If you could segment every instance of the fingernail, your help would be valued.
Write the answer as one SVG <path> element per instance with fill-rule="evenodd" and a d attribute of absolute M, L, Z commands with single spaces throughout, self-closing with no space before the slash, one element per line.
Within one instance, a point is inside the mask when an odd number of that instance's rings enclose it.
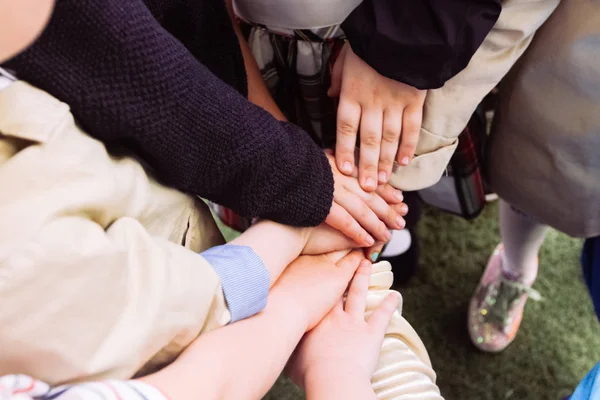
<path fill-rule="evenodd" d="M 406 215 L 408 213 L 408 209 L 409 210 L 407 205 L 405 204 L 404 203 L 401 207 L 401 213 L 402 211 L 403 215 Z"/>
<path fill-rule="evenodd" d="M 386 242 L 390 240 L 392 236 L 392 233 L 388 230 L 386 230 L 386 234 L 385 232 L 384 237 Z"/>
<path fill-rule="evenodd" d="M 398 216 L 396 222 L 399 229 L 403 229 L 405 227 L 406 223 L 404 219 L 402 217 Z"/>
<path fill-rule="evenodd" d="M 406 157 L 406 156 L 401 159 L 401 164 L 405 166 L 409 165 L 410 161 L 409 157 Z"/>
<path fill-rule="evenodd" d="M 376 188 L 376 183 L 374 179 L 370 177 L 368 178 L 367 178 L 365 182 L 365 186 L 369 188 Z"/>
<path fill-rule="evenodd" d="M 370 236 L 367 236 L 365 240 L 368 246 L 372 246 L 375 242 L 374 238 Z"/>
<path fill-rule="evenodd" d="M 387 183 L 387 173 L 383 171 L 380 171 L 378 175 L 379 182 L 382 183 Z"/>
<path fill-rule="evenodd" d="M 372 262 L 376 262 L 378 259 L 380 254 L 379 252 L 376 252 L 372 253 L 370 258 Z"/>
<path fill-rule="evenodd" d="M 350 162 L 346 161 L 343 165 L 342 168 L 342 172 L 347 173 L 352 173 L 352 166 Z"/>
<path fill-rule="evenodd" d="M 398 190 L 394 190 L 394 197 L 400 201 L 402 201 L 404 199 L 402 191 Z"/>

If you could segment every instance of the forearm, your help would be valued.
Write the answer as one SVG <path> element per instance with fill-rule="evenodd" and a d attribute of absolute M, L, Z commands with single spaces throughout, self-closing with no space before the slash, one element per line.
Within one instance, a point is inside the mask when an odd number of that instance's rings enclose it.
<path fill-rule="evenodd" d="M 307 239 L 308 230 L 305 228 L 296 228 L 279 224 L 271 221 L 262 221 L 251 227 L 245 232 L 237 238 L 232 241 L 231 244 L 250 247 L 262 260 L 270 275 L 271 287 L 278 278 L 287 265 L 288 265 L 298 257 L 302 251 Z"/>
<path fill-rule="evenodd" d="M 202 393 L 203 399 L 236 400 L 262 398 L 278 377 L 305 331 L 304 321 L 300 318 L 295 318 L 275 296 L 269 299 L 269 304 L 263 313 L 204 335 L 191 345 L 175 363 L 161 371 L 141 380 L 160 389 L 172 400 L 189 399 L 191 394 Z"/>
<path fill-rule="evenodd" d="M 424 117 L 417 150 L 417 156 L 408 167 L 402 167 L 395 169 L 390 181 L 393 186 L 403 190 L 420 190 L 435 184 L 445 171 L 458 143 L 458 138 L 467 125 L 477 107 L 488 93 L 495 87 L 529 46 L 537 29 L 546 21 L 558 4 L 559 0 L 530 1 L 526 0 L 504 0 L 502 13 L 493 28 L 489 33 L 465 69 L 444 84 L 442 88 L 428 91 L 424 107 Z"/>
<path fill-rule="evenodd" d="M 244 64 L 246 69 L 248 84 L 248 99 L 253 103 L 259 106 L 267 111 L 277 119 L 283 121 L 287 120 L 273 99 L 265 83 L 259 68 L 246 39 L 243 34 L 240 28 L 233 10 L 232 0 L 226 0 L 226 5 L 232 21 L 233 26 L 239 41 L 244 60 Z"/>
<path fill-rule="evenodd" d="M 241 53 L 239 57 L 239 71 L 228 71 L 236 66 L 237 41 L 223 3 L 223 34 L 208 43 L 206 37 L 196 39 L 201 45 L 190 39 L 187 48 L 158 23 L 142 0 L 121 1 L 117 0 L 63 0 L 58 2 L 51 22 L 38 41 L 24 53 L 10 62 L 7 67 L 16 71 L 19 76 L 67 103 L 80 124 L 91 135 L 107 143 L 118 143 L 134 153 L 146 163 L 163 183 L 186 193 L 197 195 L 223 205 L 244 216 L 265 218 L 295 226 L 316 226 L 324 221 L 331 207 L 333 195 L 333 178 L 330 165 L 322 151 L 307 134 L 294 125 L 276 120 L 267 112 L 244 99 L 245 76 Z M 199 27 L 185 25 L 181 31 Z M 234 48 L 226 39 L 230 32 Z M 224 82 L 219 76 L 235 77 Z"/>
<path fill-rule="evenodd" d="M 494 27 L 489 33 L 466 69 L 449 81 L 441 89 L 429 92 L 425 104 L 425 116 L 423 122 L 423 128 L 432 134 L 451 139 L 458 137 L 467 124 L 476 108 L 484 98 L 505 76 L 524 53 L 533 39 L 535 33 L 548 18 L 559 4 L 560 0 L 542 0 L 538 1 L 518 0 L 504 0 L 502 13 Z"/>

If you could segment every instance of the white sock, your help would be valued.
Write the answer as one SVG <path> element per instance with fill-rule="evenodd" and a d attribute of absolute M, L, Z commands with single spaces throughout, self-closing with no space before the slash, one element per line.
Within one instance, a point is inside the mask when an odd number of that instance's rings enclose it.
<path fill-rule="evenodd" d="M 382 253 L 382 257 L 392 257 L 400 255 L 406 252 L 410 247 L 412 242 L 412 238 L 409 230 L 405 229 L 406 230 L 396 230 L 392 231 L 392 237 Z"/>
<path fill-rule="evenodd" d="M 502 200 L 500 202 L 500 227 L 501 235 L 504 246 L 503 269 L 508 276 L 514 279 L 519 279 L 528 284 L 532 284 L 537 276 L 538 266 L 537 261 L 539 250 L 544 241 L 548 228 L 531 217 L 521 212 L 516 210 L 509 204 Z"/>

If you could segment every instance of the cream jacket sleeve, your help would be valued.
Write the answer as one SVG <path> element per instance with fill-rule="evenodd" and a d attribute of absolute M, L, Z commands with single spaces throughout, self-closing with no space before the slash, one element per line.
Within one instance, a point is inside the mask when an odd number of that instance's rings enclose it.
<path fill-rule="evenodd" d="M 424 118 L 415 157 L 407 167 L 396 165 L 390 181 L 392 185 L 403 190 L 418 190 L 434 185 L 443 174 L 458 144 L 458 136 L 466 126 L 479 103 L 500 81 L 529 46 L 537 29 L 543 24 L 556 8 L 560 0 L 503 0 L 503 8 L 499 19 L 465 69 L 448 81 L 442 88 L 428 91 L 424 107 Z"/>
<path fill-rule="evenodd" d="M 30 375 L 54 385 L 85 378 L 129 378 L 142 368 L 153 369 L 171 361 L 200 334 L 227 324 L 232 318 L 233 311 L 227 306 L 222 279 L 209 262 L 199 252 L 223 242 L 205 203 L 154 182 L 133 158 L 110 156 L 103 144 L 83 133 L 75 123 L 67 105 L 19 80 L 0 92 L 0 320 L 0 375 L 17 372 Z M 238 289 L 244 289 L 244 283 L 234 282 Z M 250 280 L 245 287 L 258 283 Z"/>
<path fill-rule="evenodd" d="M 403 300 L 401 295 L 397 310 L 393 313 L 384 337 L 377 365 L 371 379 L 372 388 L 380 400 L 406 399 L 425 400 L 444 400 L 436 383 L 436 375 L 434 371 L 426 348 L 417 333 L 402 315 Z M 390 262 L 383 261 L 373 265 L 367 296 L 365 315 L 366 319 L 373 313 L 390 292 L 394 279 Z"/>

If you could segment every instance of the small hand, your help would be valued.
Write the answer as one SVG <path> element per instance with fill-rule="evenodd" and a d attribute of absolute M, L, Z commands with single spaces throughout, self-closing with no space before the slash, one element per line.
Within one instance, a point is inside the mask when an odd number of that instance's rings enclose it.
<path fill-rule="evenodd" d="M 365 315 L 366 300 L 371 270 L 371 265 L 361 265 L 356 272 L 349 289 L 346 302 L 341 297 L 337 304 L 314 329 L 305 335 L 288 365 L 288 373 L 292 380 L 301 387 L 305 387 L 307 380 L 312 381 L 331 378 L 331 373 L 335 374 L 336 378 L 347 379 L 369 380 L 376 366 L 384 335 L 390 320 L 399 302 L 399 295 L 395 292 L 390 294 L 372 314 L 366 322 Z"/>
<path fill-rule="evenodd" d="M 337 168 L 335 159 L 331 154 L 327 154 L 334 177 L 334 201 L 326 222 L 330 226 L 340 231 L 353 240 L 360 246 L 367 247 L 373 246 L 376 240 L 384 242 L 388 241 L 391 235 L 388 229 L 403 229 L 405 225 L 403 217 L 408 211 L 406 205 L 402 203 L 403 197 L 402 193 L 387 184 L 379 186 L 374 193 L 367 193 L 360 186 L 356 178 L 342 174 Z"/>
<path fill-rule="evenodd" d="M 385 242 L 376 242 L 375 245 L 368 248 L 365 246 L 360 246 L 353 240 L 349 238 L 341 232 L 333 228 L 326 224 L 313 228 L 308 228 L 303 232 L 305 239 L 305 244 L 302 255 L 319 255 L 349 249 L 363 248 L 365 256 L 370 259 L 372 253 L 376 253 L 380 252 Z"/>
<path fill-rule="evenodd" d="M 397 81 L 382 76 L 353 52 L 350 46 L 347 42 L 335 63 L 332 75 L 332 84 L 328 94 L 332 97 L 340 97 L 337 118 L 337 136 L 336 155 L 338 168 L 346 175 L 352 175 L 357 132 L 360 126 L 360 148 L 359 177 L 360 184 L 364 190 L 374 191 L 378 183 L 387 183 L 391 175 L 394 159 L 401 165 L 408 165 L 414 155 L 419 137 L 424 103 L 426 92 Z"/>
<path fill-rule="evenodd" d="M 306 331 L 312 330 L 333 307 L 338 299 L 342 296 L 359 265 L 371 265 L 364 257 L 361 251 L 341 251 L 319 256 L 302 256 L 287 267 L 269 294 L 269 302 L 286 309 L 286 313 L 294 318 L 302 318 L 306 323 Z"/>

